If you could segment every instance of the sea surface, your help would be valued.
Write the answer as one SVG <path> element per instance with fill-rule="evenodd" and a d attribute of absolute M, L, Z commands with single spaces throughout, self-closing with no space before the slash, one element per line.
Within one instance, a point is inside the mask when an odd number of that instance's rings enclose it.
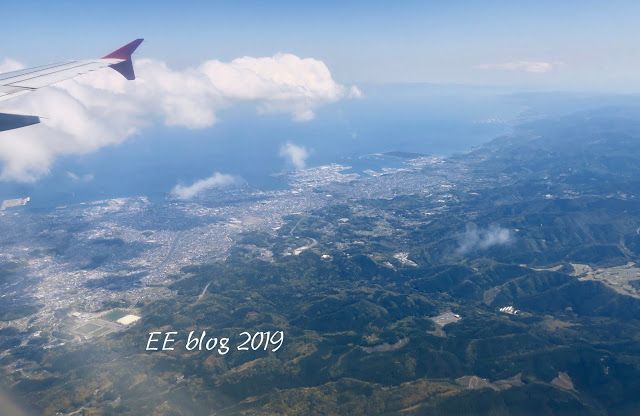
<path fill-rule="evenodd" d="M 32 197 L 28 209 L 47 210 L 57 206 L 108 198 L 145 195 L 152 199 L 165 199 L 176 183 L 188 184 L 217 172 L 239 176 L 251 187 L 268 190 L 286 186 L 284 172 L 294 168 L 280 154 L 281 145 L 290 142 L 310 149 L 307 166 L 336 163 L 352 166 L 354 171 L 392 167 L 402 162 L 398 157 L 378 157 L 384 152 L 407 152 L 445 156 L 465 151 L 508 132 L 527 108 L 521 100 L 515 102 L 498 89 L 417 84 L 413 85 L 361 85 L 364 95 L 361 99 L 345 100 L 318 108 L 315 119 L 308 122 L 294 122 L 289 115 L 257 114 L 255 108 L 244 106 L 220 112 L 218 123 L 209 128 L 197 130 L 159 126 L 149 129 L 117 146 L 106 147 L 87 155 L 58 158 L 49 175 L 32 184 L 0 183 L 0 199 Z"/>

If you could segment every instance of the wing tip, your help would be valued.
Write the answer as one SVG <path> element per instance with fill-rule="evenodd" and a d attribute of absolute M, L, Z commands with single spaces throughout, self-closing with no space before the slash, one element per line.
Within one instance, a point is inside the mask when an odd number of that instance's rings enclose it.
<path fill-rule="evenodd" d="M 143 38 L 139 38 L 125 45 L 105 56 L 101 59 L 121 59 L 126 60 L 131 58 L 131 56 L 138 47 L 144 40 Z"/>
<path fill-rule="evenodd" d="M 145 39 L 139 38 L 125 45 L 113 52 L 103 57 L 102 59 L 120 59 L 124 61 L 111 65 L 110 67 L 118 72 L 128 80 L 135 80 L 135 75 L 132 63 L 131 56 L 133 53 L 143 41 Z"/>
<path fill-rule="evenodd" d="M 125 79 L 130 80 L 135 80 L 135 74 L 132 63 L 131 59 L 127 59 L 127 60 L 120 62 L 116 64 L 110 65 L 110 67 L 122 75 Z"/>
<path fill-rule="evenodd" d="M 40 117 L 31 115 L 10 114 L 6 113 L 0 113 L 0 132 L 5 131 L 21 128 L 29 126 L 40 123 Z"/>

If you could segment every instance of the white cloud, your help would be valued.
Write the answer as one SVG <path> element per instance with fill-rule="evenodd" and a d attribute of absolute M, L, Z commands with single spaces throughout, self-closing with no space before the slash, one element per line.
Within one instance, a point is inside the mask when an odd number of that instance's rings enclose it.
<path fill-rule="evenodd" d="M 362 92 L 357 86 L 354 85 L 350 87 L 348 97 L 351 98 L 361 98 L 363 97 L 363 93 Z"/>
<path fill-rule="evenodd" d="M 483 64 L 475 66 L 476 69 L 489 70 L 515 71 L 519 71 L 533 73 L 545 73 L 557 68 L 560 64 L 541 61 L 528 61 L 516 61 L 491 64 Z"/>
<path fill-rule="evenodd" d="M 84 174 L 85 175 L 80 175 L 70 171 L 69 172 L 68 170 L 67 175 L 72 181 L 77 182 L 90 182 L 94 179 L 94 175 L 90 173 Z"/>
<path fill-rule="evenodd" d="M 193 198 L 205 191 L 217 188 L 226 187 L 238 183 L 239 179 L 234 176 L 217 172 L 215 172 L 212 176 L 202 179 L 196 181 L 192 184 L 187 186 L 180 184 L 176 185 L 171 191 L 171 195 L 175 198 L 183 200 L 188 200 Z"/>
<path fill-rule="evenodd" d="M 1 61 L 0 62 L 0 73 L 2 73 L 19 70 L 24 68 L 24 66 L 20 63 L 19 62 L 9 58 L 6 58 Z"/>
<path fill-rule="evenodd" d="M 509 229 L 504 228 L 493 225 L 483 229 L 479 228 L 474 224 L 467 224 L 465 232 L 460 235 L 458 239 L 459 245 L 457 251 L 460 254 L 464 254 L 476 250 L 483 250 L 495 246 L 509 244 L 512 240 L 512 236 Z"/>
<path fill-rule="evenodd" d="M 289 141 L 280 148 L 280 156 L 286 158 L 297 170 L 305 168 L 306 164 L 306 160 L 310 153 L 304 146 L 295 145 Z"/>
<path fill-rule="evenodd" d="M 254 103 L 259 113 L 289 113 L 296 122 L 313 119 L 317 107 L 343 99 L 360 97 L 362 93 L 355 87 L 347 87 L 336 82 L 324 62 L 311 58 L 303 58 L 290 54 L 277 54 L 271 57 L 244 57 L 225 62 L 210 60 L 194 68 L 174 70 L 158 60 L 138 59 L 134 64 L 138 79 L 132 82 L 127 81 L 114 71 L 102 70 L 12 100 L 0 102 L 0 111 L 45 117 L 39 125 L 0 133 L 0 180 L 34 181 L 46 173 L 57 156 L 83 154 L 106 146 L 118 144 L 155 122 L 194 129 L 207 127 L 215 124 L 218 111 L 241 102 Z M 15 61 L 6 60 L 1 62 L 2 68 L 15 68 Z"/>

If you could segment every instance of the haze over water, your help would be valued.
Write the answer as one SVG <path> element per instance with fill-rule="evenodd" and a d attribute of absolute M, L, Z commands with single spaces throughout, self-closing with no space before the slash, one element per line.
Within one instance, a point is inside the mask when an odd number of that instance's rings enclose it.
<path fill-rule="evenodd" d="M 57 161 L 50 174 L 34 184 L 0 183 L 0 199 L 31 196 L 30 209 L 44 208 L 99 199 L 143 195 L 153 198 L 164 198 L 177 183 L 189 183 L 217 172 L 240 176 L 249 186 L 261 189 L 271 189 L 284 186 L 284 178 L 278 174 L 293 169 L 279 154 L 280 147 L 288 142 L 305 147 L 310 153 L 306 166 L 337 163 L 353 166 L 355 170 L 377 167 L 371 159 L 361 157 L 368 154 L 397 151 L 444 155 L 465 151 L 508 131 L 510 123 L 523 108 L 506 101 L 497 90 L 448 86 L 420 85 L 363 85 L 364 98 L 339 102 L 319 110 L 314 120 L 302 123 L 292 121 L 288 115 L 258 115 L 253 107 L 242 107 L 220 113 L 219 122 L 210 128 L 199 130 L 159 127 L 143 131 L 140 135 L 122 143 L 87 155 L 62 158 Z M 388 161 L 378 161 L 376 165 L 386 165 Z"/>

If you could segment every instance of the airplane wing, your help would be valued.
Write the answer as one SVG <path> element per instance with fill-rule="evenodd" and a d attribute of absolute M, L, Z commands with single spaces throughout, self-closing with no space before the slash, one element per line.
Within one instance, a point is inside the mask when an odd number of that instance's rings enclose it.
<path fill-rule="evenodd" d="M 142 43 L 143 39 L 137 39 L 99 59 L 70 61 L 14 71 L 0 74 L 0 101 L 4 101 L 71 78 L 90 72 L 109 67 L 117 71 L 129 80 L 135 79 L 131 56 L 138 46 Z M 0 132 L 39 123 L 38 116 L 30 116 L 0 113 Z"/>

